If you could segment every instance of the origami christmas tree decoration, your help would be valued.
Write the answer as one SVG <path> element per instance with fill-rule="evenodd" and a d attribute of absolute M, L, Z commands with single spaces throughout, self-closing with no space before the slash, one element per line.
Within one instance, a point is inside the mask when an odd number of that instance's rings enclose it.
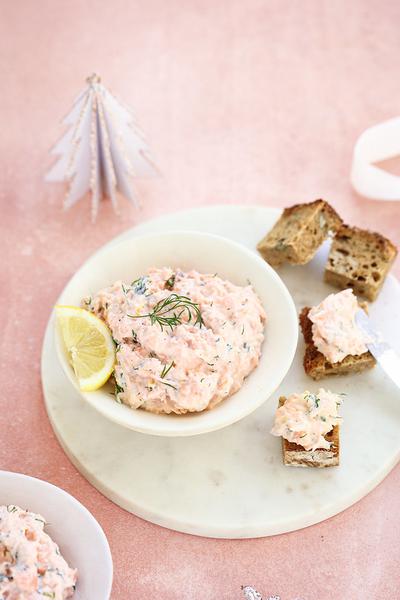
<path fill-rule="evenodd" d="M 99 77 L 95 74 L 87 79 L 88 86 L 77 98 L 72 109 L 62 122 L 70 128 L 50 152 L 60 156 L 46 176 L 47 182 L 66 182 L 68 187 L 64 203 L 64 208 L 69 208 L 90 191 L 92 206 L 92 220 L 96 219 L 100 200 L 105 197 L 109 197 L 117 213 L 117 190 L 130 201 L 136 205 L 136 194 L 133 187 L 133 177 L 151 177 L 157 175 L 158 171 L 151 160 L 147 146 L 130 110 L 124 106 L 102 85 Z"/>

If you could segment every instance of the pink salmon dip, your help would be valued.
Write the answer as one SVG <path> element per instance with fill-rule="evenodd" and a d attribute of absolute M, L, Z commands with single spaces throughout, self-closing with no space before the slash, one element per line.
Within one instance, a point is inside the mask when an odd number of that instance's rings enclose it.
<path fill-rule="evenodd" d="M 40 515 L 24 510 L 16 506 L 0 506 L 0 600 L 65 600 L 73 596 L 77 577 L 77 571 L 69 567 L 65 560 L 61 555 L 58 546 L 44 530 L 46 522 Z"/>
<path fill-rule="evenodd" d="M 331 444 L 323 437 L 339 422 L 338 409 L 342 401 L 340 396 L 322 388 L 315 394 L 306 391 L 301 394 L 293 394 L 288 397 L 283 405 L 276 410 L 275 421 L 271 433 L 276 436 L 281 436 L 290 442 L 300 445 L 306 450 L 329 449 Z"/>
<path fill-rule="evenodd" d="M 319 305 L 314 307 L 309 311 L 308 316 L 312 323 L 313 341 L 318 350 L 332 363 L 340 362 L 348 355 L 359 355 L 367 352 L 367 343 L 371 341 L 368 335 L 359 328 L 355 321 L 355 316 L 360 307 L 356 297 L 351 289 L 347 289 L 341 292 L 327 296 Z"/>
<path fill-rule="evenodd" d="M 202 274 L 196 271 L 185 272 L 166 268 L 151 268 L 147 274 L 129 285 L 119 281 L 97 293 L 94 298 L 84 298 L 82 305 L 104 320 L 110 329 L 117 346 L 115 371 L 116 399 L 134 409 L 142 408 L 155 413 L 174 413 L 178 414 L 201 411 L 212 408 L 239 389 L 245 379 L 258 364 L 263 340 L 266 315 L 259 299 L 251 285 L 241 287 L 212 274 Z M 201 326 L 193 319 L 189 322 L 186 314 L 182 315 L 181 323 L 172 328 L 166 327 L 162 330 L 158 323 L 151 323 L 150 318 L 133 318 L 129 316 L 148 315 L 159 301 L 165 299 L 172 294 L 189 297 L 190 301 L 198 305 L 203 322 Z"/>

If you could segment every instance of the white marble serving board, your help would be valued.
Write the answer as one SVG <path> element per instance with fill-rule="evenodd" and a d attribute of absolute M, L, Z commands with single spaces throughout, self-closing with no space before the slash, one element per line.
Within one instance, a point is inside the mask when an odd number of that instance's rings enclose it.
<path fill-rule="evenodd" d="M 211 537 L 240 538 L 266 536 L 298 529 L 324 520 L 351 505 L 375 487 L 398 461 L 400 454 L 400 392 L 378 367 L 362 375 L 326 379 L 322 384 L 336 392 L 346 392 L 342 413 L 344 420 L 341 429 L 341 467 L 321 470 L 288 468 L 282 465 L 280 440 L 269 434 L 278 395 L 318 388 L 318 384 L 305 376 L 302 366 L 303 344 L 301 339 L 292 368 L 278 391 L 258 410 L 238 423 L 213 433 L 183 438 L 167 438 L 148 436 L 125 429 L 108 421 L 84 402 L 63 374 L 55 353 L 51 320 L 43 344 L 42 379 L 47 411 L 59 441 L 78 470 L 109 499 L 142 518 L 179 531 Z M 180 229 L 200 230 L 224 235 L 254 249 L 257 242 L 279 216 L 279 210 L 262 207 L 243 207 L 226 205 L 201 208 L 164 216 L 124 233 L 118 240 L 141 233 Z M 323 265 L 327 250 L 326 244 L 312 262 L 303 267 L 286 267 L 279 271 L 299 307 L 316 303 L 334 289 L 322 282 Z M 371 317 L 378 325 L 390 343 L 400 352 L 400 284 L 390 275 L 379 298 L 370 308 Z"/>

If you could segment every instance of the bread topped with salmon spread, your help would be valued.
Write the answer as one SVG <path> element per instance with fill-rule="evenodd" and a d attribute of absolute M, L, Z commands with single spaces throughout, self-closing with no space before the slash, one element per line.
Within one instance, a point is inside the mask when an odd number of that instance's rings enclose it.
<path fill-rule="evenodd" d="M 338 409 L 342 402 L 341 396 L 321 388 L 316 394 L 306 391 L 300 394 L 292 394 L 288 397 L 280 396 L 278 408 L 276 412 L 274 425 L 271 431 L 273 435 L 282 436 L 283 463 L 288 466 L 323 468 L 339 465 L 340 441 L 340 417 L 338 413 Z"/>
<path fill-rule="evenodd" d="M 358 328 L 355 322 L 355 314 L 361 308 L 366 311 L 366 304 L 359 304 L 351 290 L 345 290 L 336 294 L 331 294 L 317 306 L 312 308 L 306 307 L 301 311 L 299 319 L 305 343 L 305 351 L 303 363 L 306 374 L 316 380 L 332 375 L 342 375 L 360 372 L 375 366 L 376 362 L 366 345 L 369 340 L 365 333 Z"/>

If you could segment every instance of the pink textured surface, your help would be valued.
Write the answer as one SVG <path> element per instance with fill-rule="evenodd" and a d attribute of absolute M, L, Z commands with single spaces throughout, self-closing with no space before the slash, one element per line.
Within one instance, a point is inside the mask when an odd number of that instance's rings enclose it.
<path fill-rule="evenodd" d="M 303 531 L 272 538 L 244 541 L 221 541 L 195 538 L 162 529 L 124 512 L 96 492 L 71 465 L 55 439 L 43 406 L 38 368 L 43 333 L 53 303 L 69 277 L 89 254 L 117 233 L 150 216 L 189 206 L 227 202 L 282 206 L 326 196 L 349 222 L 376 228 L 400 243 L 400 204 L 364 201 L 348 187 L 352 145 L 364 127 L 399 114 L 399 100 L 400 4 L 395 0 L 306 0 L 302 2 L 222 0 L 146 0 L 6 2 L 0 2 L 0 69 L 2 86 L 0 151 L 1 155 L 1 325 L 0 468 L 22 472 L 46 479 L 71 492 L 91 510 L 108 534 L 116 568 L 112 600 L 156 597 L 165 600 L 240 600 L 240 585 L 252 584 L 265 594 L 280 593 L 283 600 L 390 599 L 399 597 L 400 524 L 400 467 L 395 468 L 382 484 L 359 503 L 333 519 Z M 57 125 L 89 73 L 99 70 L 106 84 L 134 107 L 165 177 L 139 185 L 145 209 L 138 213 L 124 203 L 121 219 L 113 218 L 109 204 L 104 204 L 96 227 L 90 225 L 87 201 L 66 214 L 60 212 L 62 190 L 43 184 L 43 175 L 51 160 L 46 152 L 62 131 Z"/>

